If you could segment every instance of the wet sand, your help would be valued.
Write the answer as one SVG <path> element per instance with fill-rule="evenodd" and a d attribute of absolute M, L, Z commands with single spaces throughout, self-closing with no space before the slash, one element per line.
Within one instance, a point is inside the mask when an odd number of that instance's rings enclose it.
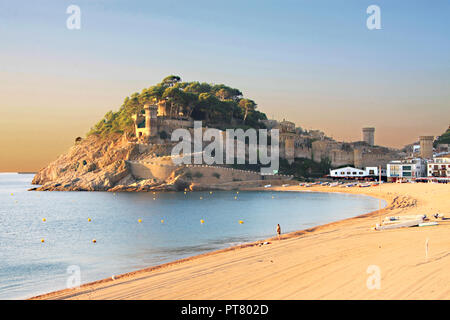
<path fill-rule="evenodd" d="M 334 299 L 450 299 L 450 220 L 438 220 L 439 226 L 405 228 L 392 230 L 376 231 L 372 229 L 384 216 L 425 214 L 429 216 L 438 212 L 450 218 L 450 184 L 384 184 L 380 187 L 358 188 L 345 188 L 320 186 L 308 187 L 277 187 L 269 190 L 292 191 L 342 192 L 367 195 L 387 200 L 388 206 L 382 210 L 316 227 L 283 235 L 281 241 L 274 238 L 213 252 L 126 274 L 84 285 L 79 288 L 62 290 L 39 296 L 33 299 Z M 428 238 L 428 256 L 426 256 L 426 242 Z M 378 283 L 376 269 L 381 273 Z M 259 245 L 267 240 L 271 244 Z"/>

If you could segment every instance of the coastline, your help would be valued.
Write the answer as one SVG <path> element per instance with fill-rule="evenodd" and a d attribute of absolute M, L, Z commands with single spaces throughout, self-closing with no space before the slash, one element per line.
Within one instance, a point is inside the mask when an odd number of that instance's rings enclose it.
<path fill-rule="evenodd" d="M 275 254 L 267 267 L 275 267 L 274 260 L 279 258 L 293 262 L 289 254 L 284 247 L 296 246 L 300 249 L 304 249 L 302 241 L 312 242 L 308 246 L 326 245 L 329 235 L 338 232 L 345 232 L 347 237 L 359 237 L 351 234 L 356 231 L 361 235 L 378 237 L 382 234 L 402 234 L 413 229 L 423 229 L 426 233 L 445 228 L 448 232 L 450 223 L 427 229 L 423 228 L 410 228 L 387 231 L 375 231 L 371 230 L 380 217 L 392 214 L 408 214 L 418 208 L 418 199 L 397 191 L 404 186 L 388 184 L 381 187 L 361 188 L 344 188 L 315 186 L 310 188 L 300 187 L 247 188 L 244 190 L 295 191 L 361 194 L 384 200 L 388 203 L 383 209 L 314 227 L 289 233 L 283 234 L 280 242 L 275 237 L 264 240 L 244 244 L 210 252 L 190 257 L 116 276 L 114 280 L 109 278 L 87 283 L 76 289 L 65 289 L 36 296 L 29 299 L 281 299 L 285 298 L 304 299 L 330 298 L 335 299 L 350 298 L 336 292 L 337 296 L 318 295 L 311 291 L 305 295 L 300 294 L 300 290 L 295 290 L 298 294 L 280 296 L 280 290 L 265 294 L 261 287 L 267 285 L 259 280 L 255 283 L 249 281 L 245 290 L 248 294 L 233 294 L 233 285 L 227 282 L 226 277 L 218 282 L 225 282 L 231 289 L 221 295 L 207 289 L 211 286 L 217 286 L 215 279 L 219 274 L 210 271 L 211 266 L 220 270 L 220 276 L 231 273 L 231 279 L 240 278 L 246 274 L 251 277 L 264 278 L 265 271 L 260 276 L 253 274 L 252 268 L 241 268 L 237 275 L 235 268 L 223 266 L 229 264 L 240 264 L 247 259 L 250 253 L 252 264 L 260 264 L 266 262 L 267 252 L 274 251 L 282 251 Z M 208 274 L 216 274 L 207 281 L 202 280 L 199 285 L 189 274 L 197 274 L 189 269 L 193 269 Z M 425 184 L 415 184 L 408 187 L 427 189 L 431 187 L 443 189 L 444 194 L 450 190 L 450 186 Z M 158 289 L 159 285 L 148 279 L 157 278 L 164 283 L 170 282 L 172 289 L 162 293 Z M 367 289 L 364 282 L 359 288 L 362 292 L 366 291 L 368 297 L 357 295 L 357 298 L 385 298 L 385 295 L 372 297 L 375 292 Z M 267 281 L 281 288 L 285 285 L 296 287 L 292 282 L 276 281 Z M 180 287 L 170 273 L 178 273 L 182 278 L 184 282 Z M 338 244 L 347 255 L 350 249 L 339 245 L 339 239 L 333 238 L 333 242 L 327 244 Z M 449 298 L 450 294 L 448 289 L 441 297 L 438 293 L 437 298 Z M 359 277 L 368 278 L 365 269 L 360 271 Z M 321 256 L 326 255 L 327 248 L 322 251 L 317 251 Z M 449 255 L 443 255 L 448 266 Z M 196 288 L 200 293 L 192 293 L 192 288 Z M 184 291 L 183 287 L 189 288 L 190 294 Z M 299 282 L 298 287 L 303 287 L 304 283 Z M 127 295 L 122 294 L 123 289 L 127 291 Z M 259 246 L 265 242 L 271 244 Z M 331 289 L 333 285 L 324 287 Z M 391 298 L 406 298 L 401 296 Z M 301 268 L 298 273 L 303 274 Z M 135 286 L 140 287 L 134 291 Z M 335 269 L 331 263 L 331 269 Z M 274 274 L 269 272 L 269 276 Z M 430 217 L 431 212 L 427 213 Z"/>

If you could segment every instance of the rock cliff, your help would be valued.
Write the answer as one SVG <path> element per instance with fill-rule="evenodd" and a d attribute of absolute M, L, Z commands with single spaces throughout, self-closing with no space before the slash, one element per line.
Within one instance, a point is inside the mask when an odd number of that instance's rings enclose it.
<path fill-rule="evenodd" d="M 169 155 L 172 147 L 172 143 L 148 144 L 140 144 L 133 140 L 129 141 L 125 135 L 116 134 L 110 135 L 106 138 L 93 134 L 84 139 L 78 140 L 69 150 L 36 174 L 32 183 L 40 186 L 30 189 L 40 191 L 108 191 L 112 192 L 155 191 L 203 190 L 229 190 L 244 187 L 252 187 L 271 183 L 276 184 L 281 184 L 283 180 L 288 180 L 292 177 L 282 176 L 272 176 L 268 179 L 262 179 L 259 173 L 255 172 L 233 169 L 228 167 L 201 166 L 176 166 Z M 270 183 L 269 179 L 276 179 Z"/>
<path fill-rule="evenodd" d="M 175 190 L 185 185 L 175 173 L 167 181 L 158 181 L 154 179 L 143 180 L 134 178 L 128 161 L 137 161 L 149 156 L 149 152 L 140 152 L 139 145 L 128 141 L 125 136 L 117 134 L 105 138 L 95 135 L 91 135 L 72 146 L 68 152 L 60 156 L 46 167 L 41 169 L 35 176 L 32 183 L 41 186 L 31 189 L 41 191 L 138 191 L 161 190 Z"/>

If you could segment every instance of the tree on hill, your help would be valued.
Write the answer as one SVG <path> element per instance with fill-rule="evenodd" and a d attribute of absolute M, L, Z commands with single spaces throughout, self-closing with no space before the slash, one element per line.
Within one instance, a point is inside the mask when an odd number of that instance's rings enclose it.
<path fill-rule="evenodd" d="M 218 85 L 214 85 L 211 89 L 212 92 L 221 100 L 231 100 L 229 99 L 236 101 L 242 98 L 242 92 L 237 89 L 231 88 L 222 84 Z"/>
<path fill-rule="evenodd" d="M 191 117 L 195 120 L 203 120 L 207 126 L 221 124 L 225 127 L 230 127 L 235 119 L 245 127 L 261 127 L 259 120 L 267 119 L 265 114 L 257 110 L 257 105 L 253 100 L 245 98 L 240 90 L 221 84 L 212 84 L 196 82 L 183 82 L 179 76 L 170 75 L 157 84 L 143 89 L 141 93 L 137 92 L 126 98 L 118 112 L 109 111 L 102 120 L 93 126 L 88 134 L 98 134 L 105 135 L 116 132 L 121 133 L 125 132 L 134 133 L 132 115 L 142 111 L 143 105 L 147 103 L 156 103 L 164 101 L 170 117 L 177 117 L 181 115 Z"/>
<path fill-rule="evenodd" d="M 449 128 L 441 135 L 440 135 L 438 139 L 437 138 L 434 144 L 435 148 L 438 144 L 450 144 L 450 125 Z"/>
<path fill-rule="evenodd" d="M 248 99 L 241 99 L 238 104 L 241 109 L 242 109 L 243 114 L 243 118 L 244 122 L 246 120 L 249 113 L 255 111 L 256 107 L 256 103 L 252 100 Z"/>
<path fill-rule="evenodd" d="M 165 86 L 172 87 L 176 84 L 181 81 L 181 78 L 179 76 L 171 75 L 166 77 L 162 80 L 162 84 Z"/>

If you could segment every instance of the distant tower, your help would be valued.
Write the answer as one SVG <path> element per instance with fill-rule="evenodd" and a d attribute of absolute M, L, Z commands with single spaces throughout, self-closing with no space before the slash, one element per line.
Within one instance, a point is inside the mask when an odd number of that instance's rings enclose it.
<path fill-rule="evenodd" d="M 362 128 L 363 136 L 363 141 L 364 141 L 371 146 L 375 145 L 374 144 L 374 136 L 375 128 L 372 127 Z"/>
<path fill-rule="evenodd" d="M 158 110 L 157 114 L 158 116 L 162 116 L 164 117 L 168 116 L 166 101 L 167 100 L 159 100 L 157 106 L 158 104 Z"/>
<path fill-rule="evenodd" d="M 140 141 L 149 142 L 149 139 L 156 136 L 158 132 L 157 111 L 157 105 L 145 104 L 144 107 L 144 115 L 140 112 L 131 116 L 134 121 L 135 127 L 135 132 L 136 136 Z"/>
<path fill-rule="evenodd" d="M 145 104 L 144 106 L 145 114 L 145 122 L 146 136 L 149 137 L 153 137 L 157 135 L 157 113 L 158 109 L 157 106 L 149 104 Z"/>
<path fill-rule="evenodd" d="M 420 143 L 420 153 L 422 158 L 427 159 L 431 159 L 433 156 L 433 144 L 434 136 L 421 136 L 419 137 Z"/>

